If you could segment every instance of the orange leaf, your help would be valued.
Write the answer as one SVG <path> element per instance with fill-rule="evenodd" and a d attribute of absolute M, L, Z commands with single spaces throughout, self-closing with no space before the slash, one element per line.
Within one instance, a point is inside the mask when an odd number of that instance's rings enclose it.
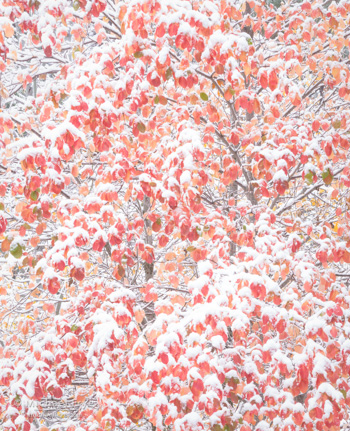
<path fill-rule="evenodd" d="M 84 252 L 80 254 L 80 259 L 87 261 L 89 258 L 89 256 L 87 252 Z"/>
<path fill-rule="evenodd" d="M 46 226 L 47 228 L 46 223 L 41 223 L 37 226 L 36 231 L 36 233 L 39 235 L 41 235 L 46 228 Z"/>
<path fill-rule="evenodd" d="M 96 419 L 100 424 L 102 417 L 102 412 L 103 411 L 99 410 L 96 415 Z"/>
<path fill-rule="evenodd" d="M 176 303 L 181 305 L 181 306 L 185 305 L 185 301 L 184 297 L 181 296 L 181 295 L 177 295 L 171 298 L 171 302 L 174 304 L 176 304 Z"/>
<path fill-rule="evenodd" d="M 72 171 L 71 171 L 73 176 L 76 177 L 79 175 L 79 170 L 77 165 L 74 165 L 72 169 Z"/>
<path fill-rule="evenodd" d="M 170 260 L 172 260 L 176 258 L 176 256 L 174 252 L 169 252 L 165 255 L 165 259 L 169 261 Z"/>
<path fill-rule="evenodd" d="M 36 237 L 31 238 L 30 243 L 33 247 L 35 247 L 39 244 L 40 240 L 40 237 L 38 236 L 34 236 Z"/>
<path fill-rule="evenodd" d="M 81 194 L 85 196 L 87 196 L 89 193 L 89 189 L 87 185 L 84 185 L 80 187 L 79 192 Z"/>
<path fill-rule="evenodd" d="M 14 29 L 10 23 L 6 23 L 3 27 L 3 28 L 5 35 L 7 38 L 11 38 L 14 34 Z"/>
<path fill-rule="evenodd" d="M 136 310 L 135 313 L 135 318 L 138 323 L 141 323 L 143 320 L 145 316 L 145 314 L 144 310 L 140 309 L 142 310 Z"/>
<path fill-rule="evenodd" d="M 11 243 L 7 238 L 2 242 L 1 246 L 1 250 L 4 252 L 9 251 Z"/>

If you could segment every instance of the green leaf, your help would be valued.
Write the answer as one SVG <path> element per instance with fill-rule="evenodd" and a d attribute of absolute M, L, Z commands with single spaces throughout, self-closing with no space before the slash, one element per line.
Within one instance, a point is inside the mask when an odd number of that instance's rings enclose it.
<path fill-rule="evenodd" d="M 339 129 L 341 126 L 341 121 L 339 120 L 337 120 L 332 123 L 334 124 L 332 124 L 334 129 Z"/>
<path fill-rule="evenodd" d="M 79 10 L 80 6 L 80 2 L 78 1 L 74 1 L 73 6 L 73 7 L 75 11 Z"/>
<path fill-rule="evenodd" d="M 5 208 L 4 204 L 1 202 L 0 205 L 0 209 L 2 212 Z"/>
<path fill-rule="evenodd" d="M 73 324 L 71 328 L 71 331 L 74 332 L 78 329 L 78 325 L 74 324 Z"/>
<path fill-rule="evenodd" d="M 137 127 L 140 132 L 143 133 L 146 131 L 146 126 L 141 122 L 137 124 Z"/>
<path fill-rule="evenodd" d="M 141 58 L 143 57 L 143 53 L 142 51 L 138 51 L 133 54 L 135 58 Z"/>
<path fill-rule="evenodd" d="M 311 185 L 313 183 L 313 179 L 314 173 L 312 172 L 308 172 L 305 176 L 305 178 L 308 184 Z"/>
<path fill-rule="evenodd" d="M 39 189 L 36 190 L 32 192 L 31 191 L 30 198 L 31 200 L 36 201 L 38 200 L 39 194 L 38 190 L 41 190 Z"/>
<path fill-rule="evenodd" d="M 14 248 L 10 248 L 10 253 L 17 259 L 21 258 L 22 254 L 23 254 L 23 250 L 20 244 L 17 244 Z"/>
<path fill-rule="evenodd" d="M 166 79 L 167 80 L 168 80 L 173 76 L 173 72 L 170 66 L 166 71 L 165 75 Z"/>
<path fill-rule="evenodd" d="M 154 103 L 157 104 L 159 103 L 159 96 L 157 95 L 154 99 Z"/>
<path fill-rule="evenodd" d="M 202 92 L 200 94 L 200 98 L 204 101 L 208 101 L 208 95 L 206 93 Z"/>

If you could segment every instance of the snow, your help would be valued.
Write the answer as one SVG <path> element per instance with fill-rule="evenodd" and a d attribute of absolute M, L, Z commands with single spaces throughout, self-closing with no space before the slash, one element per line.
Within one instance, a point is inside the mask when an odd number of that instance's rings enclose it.
<path fill-rule="evenodd" d="M 166 61 L 168 57 L 170 51 L 168 46 L 163 46 L 158 55 L 158 60 L 160 64 L 165 64 Z"/>
<path fill-rule="evenodd" d="M 310 317 L 305 325 L 305 331 L 306 335 L 313 334 L 317 333 L 318 330 L 323 328 L 325 323 L 323 319 L 314 315 Z"/>
<path fill-rule="evenodd" d="M 72 256 L 70 260 L 71 265 L 75 268 L 85 268 L 85 263 L 79 258 L 75 256 Z"/>
<path fill-rule="evenodd" d="M 206 284 L 207 286 L 210 280 L 208 276 L 206 275 L 201 275 L 201 276 L 194 280 L 189 282 L 188 287 L 190 292 L 193 291 L 201 290 Z"/>
<path fill-rule="evenodd" d="M 184 169 L 191 170 L 195 169 L 194 168 L 194 163 L 192 154 L 189 154 L 185 157 L 184 162 Z"/>
<path fill-rule="evenodd" d="M 278 363 L 282 363 L 282 364 L 286 365 L 288 371 L 291 372 L 293 369 L 294 371 L 294 366 L 292 362 L 285 354 L 280 351 L 277 351 L 272 355 L 272 359 Z"/>
<path fill-rule="evenodd" d="M 322 394 L 326 394 L 327 396 L 331 398 L 338 403 L 343 399 L 343 395 L 330 384 L 331 383 L 323 382 L 318 388 L 318 392 Z"/>
<path fill-rule="evenodd" d="M 333 367 L 331 361 L 324 355 L 318 352 L 315 357 L 314 362 L 314 366 L 312 372 L 313 376 L 322 375 L 326 376 L 327 378 L 327 370 L 333 370 Z"/>
<path fill-rule="evenodd" d="M 277 402 L 280 396 L 280 394 L 276 387 L 267 386 L 265 389 L 264 393 L 265 397 L 272 398 Z"/>
<path fill-rule="evenodd" d="M 174 423 L 174 431 L 183 431 L 184 429 L 194 431 L 199 431 L 203 429 L 202 422 L 202 420 L 200 416 L 197 412 L 192 412 L 187 414 L 182 418 L 177 419 Z M 185 428 L 181 427 L 185 425 Z"/>
<path fill-rule="evenodd" d="M 56 273 L 54 269 L 48 266 L 44 273 L 43 278 L 44 281 L 56 278 L 60 278 L 60 275 L 57 273 Z"/>
<path fill-rule="evenodd" d="M 158 372 L 167 367 L 166 366 L 166 365 L 158 361 L 153 357 L 147 357 L 144 365 L 144 369 L 146 373 L 149 373 L 154 371 L 158 371 Z"/>
<path fill-rule="evenodd" d="M 53 263 L 58 263 L 62 261 L 65 261 L 65 259 L 63 255 L 59 253 L 54 253 L 51 257 L 52 264 Z"/>
<path fill-rule="evenodd" d="M 59 137 L 63 135 L 68 131 L 74 136 L 83 139 L 81 140 L 85 140 L 85 136 L 83 132 L 82 132 L 70 122 L 66 120 L 60 124 L 53 129 L 45 128 L 43 129 L 42 134 L 43 138 L 49 140 L 54 144 Z"/>
<path fill-rule="evenodd" d="M 225 342 L 222 337 L 223 336 L 218 335 L 216 336 L 211 337 L 210 341 L 213 347 L 219 350 L 222 350 L 225 346 Z"/>
<path fill-rule="evenodd" d="M 30 148 L 26 148 L 21 150 L 17 155 L 19 161 L 25 160 L 27 157 L 31 156 L 35 158 L 36 155 L 42 154 L 44 153 L 44 149 L 40 147 L 36 147 L 32 146 Z M 18 142 L 17 140 L 16 146 L 19 147 Z"/>
<path fill-rule="evenodd" d="M 155 395 L 148 399 L 148 407 L 152 410 L 156 409 L 157 408 L 162 405 L 168 405 L 168 400 L 166 396 L 159 390 L 154 394 Z"/>
<path fill-rule="evenodd" d="M 124 332 L 118 325 L 111 315 L 100 309 L 98 309 L 92 319 L 95 324 L 94 327 L 94 333 L 95 335 L 88 352 L 87 357 L 88 359 L 92 358 L 95 352 L 100 352 L 106 347 L 108 343 L 112 342 L 112 336 L 113 334 L 117 342 L 124 339 Z"/>
<path fill-rule="evenodd" d="M 205 387 L 209 387 L 222 390 L 222 385 L 219 380 L 217 376 L 214 374 L 209 375 L 205 376 L 204 381 L 204 383 Z"/>
<path fill-rule="evenodd" d="M 96 374 L 96 385 L 101 388 L 104 389 L 108 386 L 110 385 L 111 376 L 110 376 L 109 372 L 106 371 L 106 369 L 102 370 L 99 370 Z"/>
<path fill-rule="evenodd" d="M 103 230 L 102 229 L 98 231 L 97 231 L 93 237 L 92 241 L 94 242 L 95 241 L 101 239 L 106 243 L 107 243 L 108 239 L 107 233 Z"/>
<path fill-rule="evenodd" d="M 278 170 L 273 176 L 273 180 L 274 182 L 281 181 L 288 181 L 288 177 L 283 170 Z"/>
<path fill-rule="evenodd" d="M 185 21 L 182 21 L 180 24 L 178 32 L 180 34 L 188 35 L 193 37 L 196 36 L 196 30 L 193 26 L 192 28 L 191 25 Z"/>
<path fill-rule="evenodd" d="M 348 339 L 344 339 L 342 343 L 341 344 L 341 351 L 344 352 L 348 352 L 349 354 L 350 350 L 350 340 Z"/>
<path fill-rule="evenodd" d="M 326 400 L 324 404 L 324 418 L 326 419 L 330 417 L 330 416 L 333 412 L 333 407 L 332 403 L 328 400 Z"/>
<path fill-rule="evenodd" d="M 191 183 L 191 172 L 187 170 L 183 172 L 180 177 L 180 183 L 183 184 L 187 183 L 187 184 Z"/>
<path fill-rule="evenodd" d="M 255 431 L 268 431 L 272 429 L 267 421 L 263 420 L 262 420 L 260 421 L 259 421 L 255 429 L 257 430 Z"/>
<path fill-rule="evenodd" d="M 212 270 L 213 266 L 211 262 L 208 260 L 201 260 L 203 261 L 199 261 L 197 265 L 197 270 L 200 276 L 204 275 L 207 271 Z M 210 282 L 208 278 L 205 278 L 206 282 Z"/>
<path fill-rule="evenodd" d="M 121 301 L 126 298 L 133 300 L 136 298 L 135 294 L 129 289 L 123 287 L 118 285 L 113 286 L 116 290 L 110 294 L 108 299 L 109 299 L 110 302 L 117 302 Z"/>

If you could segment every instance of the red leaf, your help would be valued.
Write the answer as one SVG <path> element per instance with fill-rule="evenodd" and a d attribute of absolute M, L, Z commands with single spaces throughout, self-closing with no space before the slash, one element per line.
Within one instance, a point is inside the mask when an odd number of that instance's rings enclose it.
<path fill-rule="evenodd" d="M 44 53 L 46 57 L 52 57 L 52 47 L 49 45 L 44 48 Z"/>
<path fill-rule="evenodd" d="M 277 88 L 278 84 L 278 77 L 276 71 L 271 71 L 269 74 L 268 82 L 269 88 L 273 91 Z"/>
<path fill-rule="evenodd" d="M 280 334 L 284 332 L 286 328 L 287 325 L 285 320 L 283 319 L 282 319 L 278 321 L 276 327 L 277 330 Z"/>
<path fill-rule="evenodd" d="M 0 215 L 0 235 L 4 233 L 6 230 L 7 224 L 7 220 L 4 216 Z"/>

